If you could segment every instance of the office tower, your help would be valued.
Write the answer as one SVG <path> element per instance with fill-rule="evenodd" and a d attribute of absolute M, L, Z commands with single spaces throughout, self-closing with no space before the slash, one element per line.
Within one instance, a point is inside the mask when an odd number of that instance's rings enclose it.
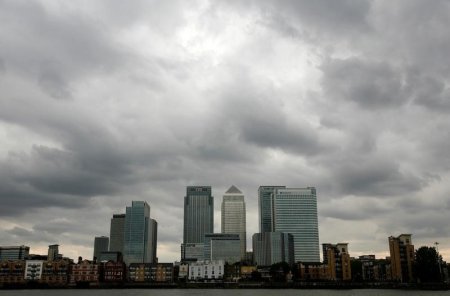
<path fill-rule="evenodd" d="M 214 232 L 214 202 L 210 186 L 187 186 L 186 195 L 184 199 L 184 223 L 182 252 L 181 257 L 183 261 L 198 260 L 194 257 L 189 257 L 191 253 L 189 249 L 193 245 L 197 248 L 199 244 L 203 244 L 205 234 Z"/>
<path fill-rule="evenodd" d="M 258 208 L 259 212 L 260 229 L 260 233 L 267 232 L 271 232 L 275 231 L 274 227 L 273 210 L 273 200 L 276 189 L 281 188 L 287 188 L 284 186 L 260 186 L 258 190 L 259 206 Z"/>
<path fill-rule="evenodd" d="M 241 244 L 240 249 L 241 259 L 245 259 L 246 249 L 246 208 L 244 198 L 244 196 L 240 190 L 233 185 L 228 190 L 224 195 L 221 210 L 221 225 L 222 233 L 229 234 L 239 234 Z"/>
<path fill-rule="evenodd" d="M 350 256 L 348 250 L 348 243 L 344 243 L 332 244 L 326 243 L 328 244 L 323 244 L 323 249 L 326 254 L 327 262 L 323 262 L 328 266 L 328 272 L 329 280 L 338 281 L 347 281 L 351 280 L 351 269 Z"/>
<path fill-rule="evenodd" d="M 108 251 L 109 243 L 109 237 L 103 236 L 99 236 L 101 237 L 95 237 L 94 244 L 94 251 L 93 256 L 94 260 L 100 260 L 100 256 L 101 252 L 103 252 Z"/>
<path fill-rule="evenodd" d="M 150 206 L 144 201 L 133 201 L 131 207 L 126 207 L 126 212 L 124 232 L 124 252 L 123 257 L 126 264 L 135 263 L 156 263 L 156 247 L 157 249 L 156 240 L 157 232 L 156 230 L 157 226 L 156 222 L 150 218 Z"/>
<path fill-rule="evenodd" d="M 109 251 L 114 252 L 121 252 L 123 255 L 124 239 L 124 235 L 125 219 L 126 215 L 124 214 L 114 214 L 112 220 L 111 218 L 110 231 L 110 240 Z"/>
<path fill-rule="evenodd" d="M 203 260 L 223 260 L 229 264 L 233 264 L 241 261 L 241 248 L 240 235 L 238 234 L 210 233 L 212 234 L 205 234 L 204 249 L 204 253 Z"/>
<path fill-rule="evenodd" d="M 0 261 L 3 260 L 24 260 L 29 254 L 30 247 L 22 245 L 23 246 L 0 246 Z"/>
<path fill-rule="evenodd" d="M 292 234 L 279 232 L 265 232 L 263 233 L 255 233 L 252 238 L 253 250 L 253 261 L 255 265 L 262 266 L 269 266 L 276 263 L 285 262 L 289 264 L 294 264 L 294 239 Z"/>
<path fill-rule="evenodd" d="M 414 250 L 414 245 L 412 245 L 411 234 L 402 234 L 397 237 L 390 236 L 388 239 L 389 243 L 391 266 L 391 274 L 392 280 L 402 282 L 411 282 L 414 280 L 413 276 Z"/>
<path fill-rule="evenodd" d="M 53 261 L 59 259 L 58 257 L 59 253 L 59 245 L 55 244 L 53 245 L 49 245 L 48 249 L 48 253 L 47 260 L 49 261 Z"/>
<path fill-rule="evenodd" d="M 306 188 L 277 188 L 274 193 L 273 204 L 274 230 L 278 232 L 291 233 L 294 239 L 294 254 L 295 262 L 301 261 L 304 262 L 320 262 L 318 222 L 316 190 L 313 186 Z"/>

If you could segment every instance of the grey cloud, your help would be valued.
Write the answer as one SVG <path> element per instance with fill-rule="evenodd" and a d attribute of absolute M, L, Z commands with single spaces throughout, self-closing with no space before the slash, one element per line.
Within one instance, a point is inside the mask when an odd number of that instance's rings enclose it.
<path fill-rule="evenodd" d="M 403 82 L 402 74 L 392 68 L 389 64 L 383 63 L 363 61 L 357 58 L 350 58 L 343 60 L 337 59 L 326 62 L 321 68 L 324 72 L 323 85 L 326 96 L 331 100 L 338 99 L 342 101 L 349 101 L 354 102 L 364 108 L 373 109 L 397 107 L 408 102 L 409 94 Z"/>

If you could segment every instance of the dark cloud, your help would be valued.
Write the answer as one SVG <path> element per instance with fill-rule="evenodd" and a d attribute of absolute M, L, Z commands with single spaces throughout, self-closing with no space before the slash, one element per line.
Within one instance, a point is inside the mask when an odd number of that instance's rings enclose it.
<path fill-rule="evenodd" d="M 324 74 L 323 85 L 326 96 L 332 100 L 337 99 L 343 101 L 351 101 L 357 103 L 362 107 L 372 109 L 397 107 L 407 102 L 409 95 L 403 83 L 403 78 L 401 72 L 395 70 L 389 64 L 373 62 L 363 61 L 357 58 L 350 58 L 343 60 L 331 60 L 327 62 L 322 67 Z"/>
<path fill-rule="evenodd" d="M 94 235 L 108 235 L 112 213 L 122 213 L 132 200 L 147 200 L 151 206 L 151 215 L 160 223 L 159 241 L 165 248 L 158 255 L 162 261 L 176 260 L 182 235 L 182 208 L 185 185 L 212 184 L 218 210 L 223 192 L 234 183 L 246 194 L 249 238 L 257 229 L 257 189 L 259 185 L 317 186 L 321 241 L 350 241 L 352 252 L 387 251 L 387 236 L 411 231 L 420 244 L 434 237 L 448 244 L 449 229 L 444 222 L 450 203 L 447 197 L 450 162 L 448 148 L 450 122 L 446 113 L 449 107 L 448 75 L 450 66 L 445 61 L 450 49 L 447 33 L 450 17 L 446 1 L 277 1 L 225 1 L 221 2 L 141 1 L 126 4 L 122 1 L 98 1 L 86 4 L 18 1 L 0 1 L 0 41 L 0 66 L 2 95 L 0 99 L 0 212 L 1 216 L 0 235 L 4 244 L 30 244 L 45 249 L 50 242 L 70 246 L 74 255 L 91 256 Z"/>

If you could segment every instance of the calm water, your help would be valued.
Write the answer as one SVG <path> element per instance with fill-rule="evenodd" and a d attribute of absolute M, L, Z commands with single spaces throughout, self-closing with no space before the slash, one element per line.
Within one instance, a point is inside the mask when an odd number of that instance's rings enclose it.
<path fill-rule="evenodd" d="M 0 296 L 42 296 L 46 295 L 53 296 L 95 296 L 154 296 L 244 296 L 330 296 L 399 296 L 403 295 L 414 296 L 450 296 L 450 291 L 413 291 L 391 290 L 297 290 L 285 289 L 281 290 L 273 289 L 266 290 L 260 289 L 253 290 L 249 289 L 171 289 L 167 290 L 151 289 L 142 290 L 134 289 L 125 289 L 123 290 L 16 290 L 0 290 Z"/>

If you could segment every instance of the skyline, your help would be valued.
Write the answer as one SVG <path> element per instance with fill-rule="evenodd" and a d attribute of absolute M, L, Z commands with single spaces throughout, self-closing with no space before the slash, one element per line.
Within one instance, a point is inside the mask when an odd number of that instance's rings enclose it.
<path fill-rule="evenodd" d="M 152 206 L 152 216 L 158 223 L 158 256 L 162 263 L 178 259 L 183 233 L 183 201 L 186 186 L 201 184 L 212 186 L 215 198 L 214 231 L 220 233 L 220 198 L 233 183 L 244 193 L 247 211 L 247 247 L 252 233 L 258 233 L 258 186 L 278 184 L 289 187 L 317 187 L 320 243 L 348 242 L 352 256 L 366 254 L 387 255 L 387 237 L 411 232 L 416 246 L 439 244 L 439 252 L 450 262 L 450 133 L 450 68 L 446 62 L 450 46 L 447 35 L 450 24 L 450 5 L 448 1 L 403 0 L 395 1 L 271 0 L 253 1 L 134 1 L 130 3 L 114 0 L 63 2 L 48 1 L 0 0 L 0 87 L 0 236 L 2 245 L 30 244 L 33 253 L 46 253 L 48 245 L 58 243 L 62 254 L 73 257 L 91 258 L 94 236 L 108 235 L 111 215 L 120 213 L 133 200 L 145 200 Z"/>

